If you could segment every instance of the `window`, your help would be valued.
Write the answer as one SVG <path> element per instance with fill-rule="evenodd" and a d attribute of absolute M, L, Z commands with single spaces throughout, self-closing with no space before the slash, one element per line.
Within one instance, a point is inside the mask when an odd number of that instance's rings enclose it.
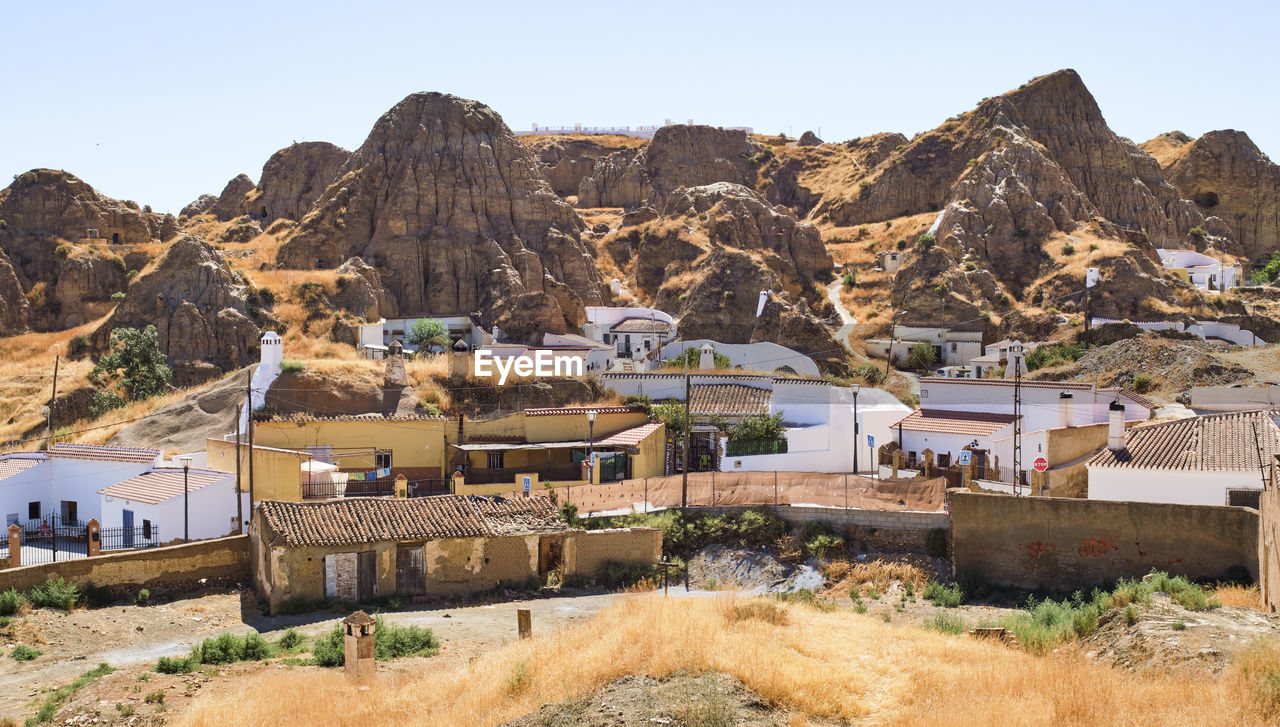
<path fill-rule="evenodd" d="M 1248 507 L 1256 509 L 1260 509 L 1260 500 L 1261 490 L 1257 489 L 1229 489 L 1227 492 L 1227 505 L 1234 506 Z"/>
<path fill-rule="evenodd" d="M 41 504 L 38 500 L 33 502 L 29 502 L 28 509 L 28 520 L 38 520 L 41 516 Z"/>
<path fill-rule="evenodd" d="M 61 501 L 61 518 L 64 523 L 71 524 L 78 521 L 78 505 L 76 501 L 67 501 Z"/>
<path fill-rule="evenodd" d="M 957 343 L 953 342 L 950 345 L 950 351 L 954 353 L 957 352 Z"/>
<path fill-rule="evenodd" d="M 388 451 L 379 451 L 375 453 L 375 468 L 380 469 L 392 467 L 392 453 Z"/>
<path fill-rule="evenodd" d="M 651 349 L 651 341 L 649 338 L 645 338 L 644 343 L 644 347 L 645 351 L 650 351 Z"/>
<path fill-rule="evenodd" d="M 492 452 L 488 453 L 488 468 L 493 469 L 503 469 L 504 453 L 500 451 L 497 452 Z"/>
<path fill-rule="evenodd" d="M 625 349 L 629 351 L 631 348 L 631 338 L 629 334 L 625 334 Z"/>

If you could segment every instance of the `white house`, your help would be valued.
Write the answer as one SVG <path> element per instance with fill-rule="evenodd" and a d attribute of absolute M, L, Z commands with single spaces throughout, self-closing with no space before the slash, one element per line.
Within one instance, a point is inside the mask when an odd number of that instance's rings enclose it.
<path fill-rule="evenodd" d="M 998 342 L 986 345 L 982 356 L 971 359 L 969 367 L 971 377 L 976 378 L 981 378 L 995 372 L 1001 372 L 1011 377 L 1014 369 L 1009 366 L 1010 356 L 1010 351 L 1019 346 L 1024 354 L 1029 353 L 1044 344 L 1037 342 L 1020 342 L 1007 339 Z M 1024 358 L 1017 358 L 1024 376 L 1027 372 Z"/>
<path fill-rule="evenodd" d="M 1127 433 L 1113 428 L 1107 448 L 1088 461 L 1088 499 L 1133 501 L 1197 505 L 1237 505 L 1258 507 L 1263 475 L 1280 452 L 1280 431 L 1275 422 L 1276 411 L 1243 411 L 1192 417 L 1136 428 Z"/>
<path fill-rule="evenodd" d="M 890 394 L 880 389 L 834 386 L 824 380 L 729 374 L 691 374 L 691 414 L 704 423 L 691 439 L 691 448 L 698 453 L 691 461 L 695 467 L 702 467 L 702 455 L 707 456 L 706 467 L 726 471 L 782 471 L 853 472 L 856 451 L 859 471 L 875 471 L 874 448 L 892 435 L 889 426 L 911 410 Z M 714 416 L 732 422 L 752 414 L 774 414 L 782 412 L 787 451 L 770 454 L 733 454 L 727 440 L 705 422 Z M 645 374 L 607 373 L 600 376 L 601 383 L 621 395 L 645 395 L 654 400 L 685 400 L 685 376 L 680 373 L 657 373 Z"/>
<path fill-rule="evenodd" d="M 1269 344 L 1254 333 L 1237 325 L 1215 321 L 1198 320 L 1189 326 L 1180 321 L 1132 321 L 1094 317 L 1090 319 L 1093 327 L 1116 323 L 1126 323 L 1148 331 L 1159 331 L 1166 330 L 1183 331 L 1194 334 L 1203 339 L 1215 338 L 1227 341 L 1243 347 L 1264 346 Z"/>
<path fill-rule="evenodd" d="M 146 543 L 162 543 L 188 537 L 192 540 L 226 536 L 238 531 L 235 474 L 202 468 L 191 468 L 186 474 L 186 494 L 184 498 L 184 472 L 182 467 L 159 467 L 100 489 L 102 516 L 100 520 L 103 527 L 141 528 L 141 535 L 132 534 Z M 246 518 L 249 513 L 248 492 L 240 493 L 240 510 Z"/>
<path fill-rule="evenodd" d="M 705 345 L 710 345 L 716 353 L 726 356 L 733 367 L 766 372 L 779 371 L 817 378 L 822 373 L 814 360 L 799 352 L 772 342 L 760 342 L 745 344 L 727 344 L 707 339 L 696 339 L 685 341 L 673 341 L 662 347 L 658 357 L 665 361 L 680 357 L 688 349 L 700 349 Z"/>
<path fill-rule="evenodd" d="M 882 251 L 877 254 L 878 263 L 881 269 L 886 272 L 892 273 L 899 269 L 905 260 L 909 252 L 905 251 L 890 250 L 892 251 Z"/>
<path fill-rule="evenodd" d="M 620 356 L 631 358 L 640 358 L 661 347 L 663 343 L 673 340 L 677 334 L 677 321 L 670 315 L 657 309 L 637 307 L 586 306 L 586 322 L 583 327 L 585 338 L 614 346 Z"/>
<path fill-rule="evenodd" d="M 905 453 L 909 470 L 929 452 L 933 453 L 934 463 L 942 468 L 957 462 L 961 451 L 970 450 L 980 461 L 983 469 L 991 468 L 990 479 L 1012 481 L 1015 455 L 1014 423 L 1020 416 L 1021 470 L 1029 473 L 1036 458 L 1045 458 L 1051 471 L 1080 466 L 1083 457 L 1101 446 L 1112 403 L 1118 401 L 1125 407 L 1126 420 L 1138 421 L 1148 419 L 1156 406 L 1144 397 L 1124 388 L 1098 388 L 1088 383 L 1027 381 L 1021 382 L 1021 403 L 1017 416 L 1014 411 L 1015 381 L 1007 379 L 964 379 L 926 377 L 920 378 L 920 408 L 893 424 L 894 440 Z"/>
<path fill-rule="evenodd" d="M 616 358 L 616 349 L 611 345 L 574 334 L 562 334 L 544 333 L 543 340 L 543 348 L 550 349 L 554 353 L 583 357 L 585 364 L 585 370 L 589 372 L 601 372 L 607 370 Z"/>
<path fill-rule="evenodd" d="M 892 339 L 869 339 L 865 341 L 867 355 L 879 359 L 889 358 L 896 364 L 906 364 L 911 350 L 916 345 L 924 344 L 934 348 L 937 366 L 965 366 L 982 354 L 982 331 L 974 327 L 936 327 L 932 328 L 895 325 Z"/>
<path fill-rule="evenodd" d="M 102 522 L 101 502 L 98 492 L 103 487 L 125 480 L 152 469 L 160 463 L 160 452 L 156 450 L 57 443 L 46 453 L 15 453 L 0 459 L 0 473 L 10 472 L 0 480 L 0 512 L 4 512 L 7 524 L 58 519 L 59 524 L 76 525 L 95 518 Z"/>
<path fill-rule="evenodd" d="M 1156 251 L 1164 267 L 1184 278 L 1198 289 L 1206 291 L 1220 291 L 1237 287 L 1240 283 L 1242 269 L 1240 265 L 1224 266 L 1220 260 L 1194 250 L 1161 248 Z"/>

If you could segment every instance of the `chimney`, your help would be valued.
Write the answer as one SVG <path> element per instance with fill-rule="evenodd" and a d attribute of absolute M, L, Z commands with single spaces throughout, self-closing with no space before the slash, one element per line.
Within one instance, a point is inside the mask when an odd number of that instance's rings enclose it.
<path fill-rule="evenodd" d="M 711 369 L 715 369 L 714 356 L 714 348 L 709 344 L 703 344 L 700 350 L 699 368 L 703 370 Z"/>
<path fill-rule="evenodd" d="M 1074 407 L 1073 394 L 1065 392 L 1061 392 L 1059 398 L 1059 428 L 1065 428 L 1072 427 L 1074 419 Z"/>
<path fill-rule="evenodd" d="M 1022 361 L 1023 357 L 1023 345 L 1019 342 L 1012 342 L 1007 349 L 1007 361 L 1004 379 L 1013 379 L 1017 375 L 1021 373 L 1025 373 L 1025 367 Z"/>
<path fill-rule="evenodd" d="M 1117 400 L 1109 404 L 1109 421 L 1108 448 L 1114 451 L 1122 450 L 1125 446 L 1125 407 Z"/>

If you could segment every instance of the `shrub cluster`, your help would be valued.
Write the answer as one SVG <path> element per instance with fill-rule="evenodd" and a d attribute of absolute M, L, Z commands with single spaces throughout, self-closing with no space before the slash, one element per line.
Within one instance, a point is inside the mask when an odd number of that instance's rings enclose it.
<path fill-rule="evenodd" d="M 432 656 L 439 652 L 439 641 L 430 629 L 418 626 L 394 626 L 386 624 L 382 617 L 376 617 L 374 640 L 375 659 L 385 661 L 408 656 Z M 314 643 L 312 653 L 316 664 L 325 667 L 336 667 L 343 666 L 345 658 L 344 643 L 344 634 L 341 625 L 335 625 L 334 629 Z"/>

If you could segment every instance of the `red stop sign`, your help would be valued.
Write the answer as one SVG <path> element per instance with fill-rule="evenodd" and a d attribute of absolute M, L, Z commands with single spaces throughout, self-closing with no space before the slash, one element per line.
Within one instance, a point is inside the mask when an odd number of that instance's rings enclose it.
<path fill-rule="evenodd" d="M 1047 460 L 1043 457 L 1039 457 L 1034 460 L 1033 465 L 1034 469 L 1039 472 L 1045 472 L 1048 468 L 1048 464 Z"/>

